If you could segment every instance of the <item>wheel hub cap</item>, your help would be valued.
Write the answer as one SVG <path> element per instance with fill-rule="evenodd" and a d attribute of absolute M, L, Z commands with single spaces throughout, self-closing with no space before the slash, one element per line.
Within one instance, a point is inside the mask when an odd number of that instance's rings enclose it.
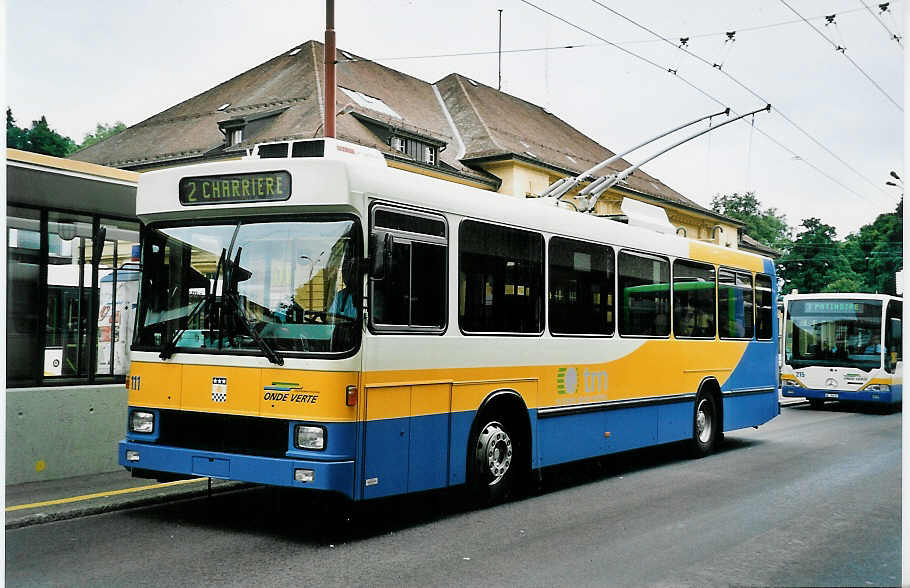
<path fill-rule="evenodd" d="M 494 485 L 500 482 L 510 468 L 513 452 L 511 439 L 500 423 L 496 422 L 491 422 L 484 427 L 479 436 L 477 445 L 475 449 L 475 458 L 482 472 L 490 478 L 489 485 Z"/>

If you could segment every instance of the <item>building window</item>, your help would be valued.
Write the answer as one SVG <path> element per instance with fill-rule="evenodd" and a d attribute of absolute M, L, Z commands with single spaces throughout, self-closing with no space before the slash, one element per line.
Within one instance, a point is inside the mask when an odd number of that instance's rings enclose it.
<path fill-rule="evenodd" d="M 395 150 L 405 154 L 416 160 L 429 165 L 436 165 L 437 159 L 437 148 L 424 142 L 415 139 L 398 136 L 392 136 L 390 139 L 390 146 Z"/>
<path fill-rule="evenodd" d="M 53 211 L 8 207 L 7 312 L 7 387 L 120 381 L 128 369 L 128 352 L 138 285 L 138 223 Z"/>

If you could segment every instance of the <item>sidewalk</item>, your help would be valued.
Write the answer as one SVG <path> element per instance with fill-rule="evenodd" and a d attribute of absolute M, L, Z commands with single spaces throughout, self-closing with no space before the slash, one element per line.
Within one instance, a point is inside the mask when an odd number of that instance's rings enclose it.
<path fill-rule="evenodd" d="M 210 491 L 208 478 L 198 478 L 162 483 L 151 480 L 134 478 L 126 470 L 54 480 L 33 482 L 5 487 L 6 530 L 54 521 L 69 519 L 111 511 L 155 504 L 204 495 Z M 211 493 L 223 492 L 249 486 L 244 483 L 211 479 Z"/>

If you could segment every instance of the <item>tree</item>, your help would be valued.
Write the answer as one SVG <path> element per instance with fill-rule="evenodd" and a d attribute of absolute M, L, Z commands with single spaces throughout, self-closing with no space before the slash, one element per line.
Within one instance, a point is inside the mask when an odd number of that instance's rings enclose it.
<path fill-rule="evenodd" d="M 789 251 L 777 261 L 780 276 L 784 279 L 785 285 L 782 290 L 785 294 L 795 288 L 802 293 L 853 291 L 862 286 L 862 277 L 854 271 L 844 251 L 844 245 L 836 240 L 836 231 L 834 227 L 826 224 L 817 218 L 804 219 L 801 225 L 802 231 L 798 234 Z"/>
<path fill-rule="evenodd" d="M 716 196 L 712 199 L 711 206 L 713 211 L 744 222 L 746 234 L 764 244 L 785 252 L 789 248 L 792 230 L 789 226 L 785 215 L 780 215 L 775 208 L 762 209 L 761 204 L 756 197 L 754 192 L 750 191 L 743 194 L 737 193 Z"/>
<path fill-rule="evenodd" d="M 112 124 L 101 123 L 97 123 L 95 133 L 86 133 L 82 142 L 77 149 L 83 149 L 89 146 L 104 140 L 126 129 L 126 125 L 122 121 L 118 121 Z"/>
<path fill-rule="evenodd" d="M 901 200 L 898 204 L 895 211 L 879 215 L 871 224 L 865 225 L 855 233 L 849 234 L 845 241 L 845 253 L 853 270 L 862 277 L 862 285 L 859 291 L 895 294 L 895 273 L 902 269 L 902 247 L 903 213 Z"/>
<path fill-rule="evenodd" d="M 69 137 L 63 136 L 50 128 L 45 116 L 42 116 L 39 120 L 33 121 L 30 129 L 26 129 L 17 127 L 10 108 L 7 108 L 7 146 L 37 153 L 59 157 L 65 157 L 76 150 L 76 144 Z"/>

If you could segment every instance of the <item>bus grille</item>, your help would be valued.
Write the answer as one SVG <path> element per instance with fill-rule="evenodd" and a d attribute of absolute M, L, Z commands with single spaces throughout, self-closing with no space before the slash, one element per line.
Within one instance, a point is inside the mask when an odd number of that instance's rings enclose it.
<path fill-rule="evenodd" d="M 160 415 L 160 433 L 158 443 L 163 445 L 193 449 L 269 457 L 284 457 L 288 449 L 289 424 L 286 420 L 168 410 L 161 410 Z"/>

